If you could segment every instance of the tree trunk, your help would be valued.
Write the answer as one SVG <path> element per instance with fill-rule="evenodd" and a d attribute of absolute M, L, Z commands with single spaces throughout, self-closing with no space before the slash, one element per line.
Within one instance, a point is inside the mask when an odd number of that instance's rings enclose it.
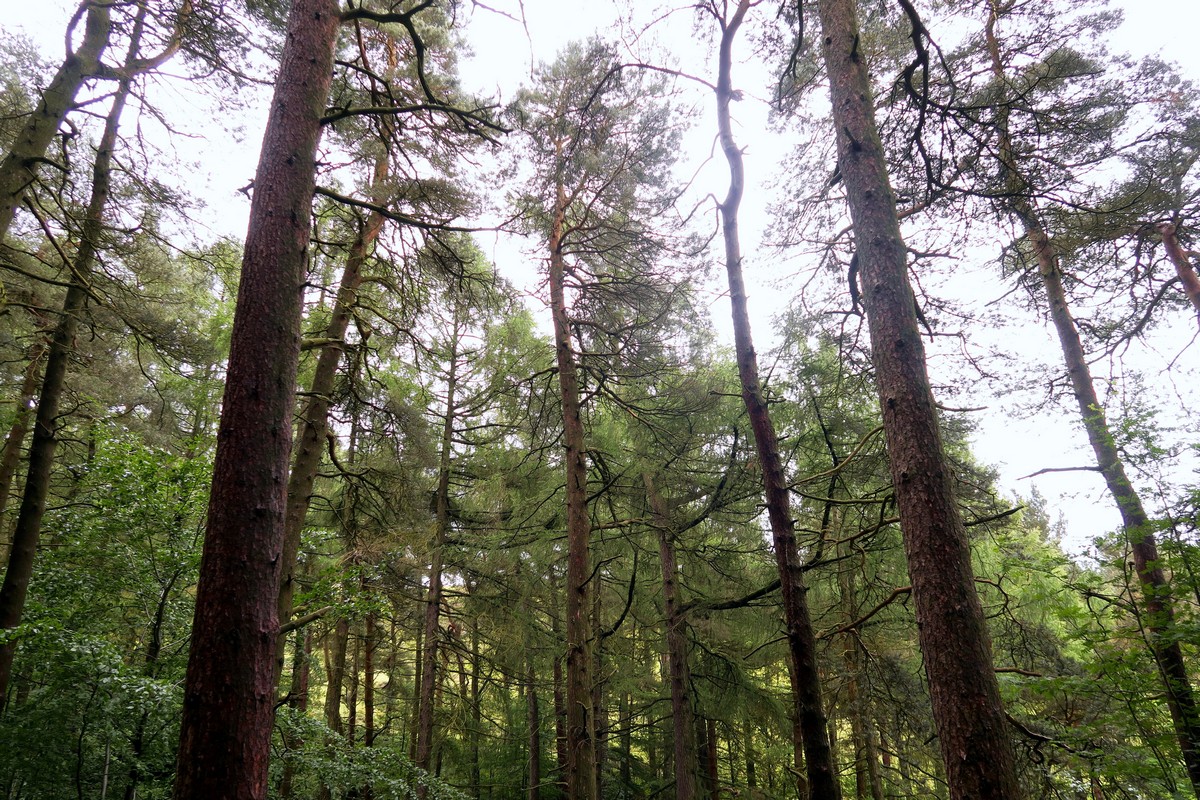
<path fill-rule="evenodd" d="M 296 630 L 291 680 L 287 698 L 288 705 L 299 715 L 303 715 L 307 709 L 309 697 L 310 658 L 312 649 L 312 632 L 311 628 L 304 630 Z M 279 788 L 279 797 L 283 800 L 288 800 L 292 797 L 295 772 L 295 758 L 293 754 L 284 762 Z M 298 752 L 303 745 L 303 741 L 298 737 L 285 733 L 283 741 L 285 751 L 294 754 Z"/>
<path fill-rule="evenodd" d="M 719 745 L 717 735 L 716 720 L 710 717 L 705 719 L 706 729 L 705 743 L 707 751 L 707 778 L 710 800 L 720 800 L 719 759 Z"/>
<path fill-rule="evenodd" d="M 294 0 L 289 17 L 288 31 L 257 172 L 234 321 L 207 526 L 185 689 L 175 799 L 186 800 L 220 797 L 236 800 L 265 798 L 276 678 L 279 586 L 301 315 L 315 176 L 315 154 L 331 80 L 334 45 L 339 22 L 339 4 L 334 0 Z"/>
<path fill-rule="evenodd" d="M 36 181 L 39 169 L 46 160 L 46 153 L 67 113 L 73 109 L 76 95 L 87 77 L 95 73 L 100 64 L 100 59 L 108 43 L 112 27 L 109 4 L 84 0 L 76 11 L 71 24 L 72 31 L 82 16 L 86 15 L 83 38 L 78 49 L 68 54 L 60 68 L 43 93 L 37 109 L 30 115 L 8 154 L 0 164 L 0 242 L 5 238 L 13 220 L 16 207 L 22 203 L 30 186 Z"/>
<path fill-rule="evenodd" d="M 550 254 L 549 283 L 556 355 L 563 416 L 563 439 L 565 451 L 567 523 L 566 638 L 567 649 L 566 702 L 566 791 L 571 800 L 595 800 L 597 783 L 594 718 L 592 711 L 592 652 L 589 597 L 590 566 L 589 545 L 591 531 L 587 505 L 587 470 L 577 368 L 565 302 L 562 239 L 567 200 L 561 180 L 558 186 L 549 244 Z"/>
<path fill-rule="evenodd" d="M 672 715 L 675 792 L 676 800 L 696 800 L 696 751 L 694 717 L 690 693 L 690 675 L 686 632 L 686 620 L 680 609 L 674 541 L 674 530 L 666 505 L 658 493 L 650 473 L 643 473 L 643 479 L 648 501 L 658 534 L 663 591 Z"/>
<path fill-rule="evenodd" d="M 1020 794 L 1013 753 L 993 667 L 989 635 L 974 582 L 966 533 L 956 505 L 950 471 L 945 457 L 917 323 L 915 299 L 908 281 L 906 249 L 901 236 L 883 151 L 875 124 L 869 77 L 860 52 L 854 0 L 821 0 L 819 7 L 841 172 L 846 188 L 854 230 L 891 471 L 902 528 L 933 712 L 952 799 L 1015 800 Z"/>
<path fill-rule="evenodd" d="M 1025 236 L 1031 246 L 1081 418 L 1099 470 L 1120 513 L 1125 536 L 1130 545 L 1142 596 L 1142 611 L 1154 657 L 1193 792 L 1200 798 L 1200 715 L 1175 628 L 1174 611 L 1169 584 L 1160 565 L 1156 539 L 1141 499 L 1128 477 L 1097 394 L 1079 333 L 1070 311 L 1059 262 L 1033 199 L 1032 187 L 1022 173 L 1009 131 L 1006 110 L 998 114 L 999 159 L 1007 180 L 1006 195 L 1009 210 L 1024 228 Z M 1176 227 L 1167 223 L 1159 227 L 1164 243 L 1194 304 L 1200 302 L 1196 276 L 1174 237 Z M 1000 17 L 994 6 L 984 31 L 994 75 L 1003 82 L 1005 73 L 995 29 Z"/>
<path fill-rule="evenodd" d="M 482 723 L 481 695 L 479 677 L 481 669 L 478 622 L 473 619 L 471 625 L 472 638 L 471 643 L 472 667 L 470 679 L 472 726 L 469 739 L 470 770 L 473 800 L 479 800 L 481 784 L 480 751 L 480 739 Z"/>
<path fill-rule="evenodd" d="M 40 332 L 37 342 L 31 347 L 14 418 L 0 455 L 0 539 L 4 536 L 6 526 L 4 518 L 16 473 L 20 460 L 21 451 L 27 434 L 32 411 L 36 403 L 42 359 L 47 348 Z M 7 562 L 8 550 L 6 546 L 0 552 L 0 558 Z"/>
<path fill-rule="evenodd" d="M 345 734 L 341 716 L 349 634 L 349 620 L 345 617 L 340 617 L 331 633 L 332 641 L 327 636 L 325 644 L 325 661 L 327 682 L 323 714 L 326 725 L 335 737 L 339 738 Z M 332 794 L 330 787 L 323 781 L 318 791 L 318 800 L 331 800 Z M 326 743 L 332 745 L 333 741 Z"/>
<path fill-rule="evenodd" d="M 1200 715 L 1176 630 L 1170 587 L 1160 564 L 1156 538 L 1139 494 L 1127 476 L 1096 391 L 1076 325 L 1071 315 L 1058 264 L 1047 234 L 1039 227 L 1027 227 L 1027 235 L 1038 259 L 1039 271 L 1082 420 L 1100 472 L 1122 518 L 1122 526 L 1132 552 L 1135 569 L 1142 594 L 1142 615 L 1149 634 L 1150 647 L 1165 689 L 1166 700 L 1193 790 L 1200 798 Z"/>
<path fill-rule="evenodd" d="M 541 794 L 541 724 L 538 698 L 536 689 L 532 650 L 527 641 L 526 650 L 526 689 L 528 732 L 528 785 L 527 800 L 540 800 Z"/>
<path fill-rule="evenodd" d="M 338 737 L 344 734 L 344 728 L 341 716 L 349 638 L 349 620 L 343 616 L 337 621 L 333 630 L 331 640 L 327 640 L 325 655 L 326 663 L 327 683 L 323 714 L 327 725 Z"/>
<path fill-rule="evenodd" d="M 324 450 L 330 409 L 337 371 L 345 346 L 344 341 L 363 278 L 362 271 L 367 258 L 382 228 L 384 217 L 372 211 L 363 222 L 347 256 L 331 316 L 323 337 L 328 343 L 320 351 L 295 436 L 293 457 L 288 482 L 281 561 L 282 567 L 278 605 L 280 625 L 290 620 L 293 610 L 298 555 L 302 532 Z M 373 187 L 380 187 L 387 178 L 387 159 L 382 157 L 376 160 Z M 285 637 L 281 636 L 278 643 L 277 662 L 281 673 Z"/>
<path fill-rule="evenodd" d="M 791 512 L 787 485 L 775 431 L 759 376 L 742 273 L 742 258 L 738 225 L 738 213 L 744 188 L 743 154 L 733 138 L 730 105 L 734 95 L 731 78 L 733 40 L 752 2 L 740 0 L 732 17 L 722 21 L 718 80 L 716 89 L 720 143 L 730 168 L 730 189 L 720 208 L 741 393 L 754 434 L 776 559 L 781 581 L 781 593 L 787 636 L 795 727 L 793 743 L 798 753 L 803 750 L 809 789 L 814 800 L 838 800 L 840 793 L 830 747 L 817 665 L 816 640 L 807 603 L 807 595 Z"/>
<path fill-rule="evenodd" d="M 57 442 L 58 413 L 76 332 L 88 299 L 88 287 L 104 225 L 103 217 L 111 189 L 112 156 L 116 146 L 121 116 L 131 90 L 131 79 L 121 81 L 108 114 L 93 166 L 91 194 L 82 225 L 80 239 L 60 317 L 50 343 L 39 396 L 28 460 L 27 475 L 9 552 L 8 565 L 0 591 L 0 632 L 15 628 L 22 619 L 45 512 Z M 11 640 L 0 646 L 0 710 L 4 709 L 18 641 Z M 101 36 L 93 31 L 93 15 L 89 13 L 88 36 Z M 0 225 L 7 225 L 2 215 L 4 206 L 0 204 Z M 0 196 L 6 192 L 0 175 Z"/>
<path fill-rule="evenodd" d="M 364 722 L 363 745 L 368 748 L 374 746 L 375 730 L 374 724 L 375 710 L 375 653 L 377 642 L 377 635 L 375 614 L 372 610 L 366 615 L 364 623 L 364 645 L 363 658 L 364 680 L 363 688 Z"/>
<path fill-rule="evenodd" d="M 1186 295 L 1200 318 L 1200 280 L 1190 260 L 1180 245 L 1177 238 L 1177 226 L 1173 223 L 1160 223 L 1158 227 L 1166 252 L 1174 267 Z"/>
<path fill-rule="evenodd" d="M 429 771 L 432 756 L 439 631 L 439 617 L 442 595 L 442 578 L 444 555 L 450 524 L 450 481 L 451 459 L 453 447 L 459 360 L 459 343 L 461 316 L 465 310 L 456 302 L 451 337 L 437 488 L 435 530 L 424 621 L 421 688 L 418 706 L 418 720 L 415 765 Z M 424 783 L 417 786 L 418 797 L 422 800 L 427 796 L 428 788 Z"/>

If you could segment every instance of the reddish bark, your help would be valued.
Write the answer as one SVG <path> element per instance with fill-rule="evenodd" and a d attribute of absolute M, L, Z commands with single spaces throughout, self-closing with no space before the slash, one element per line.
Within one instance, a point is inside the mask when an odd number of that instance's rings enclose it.
<path fill-rule="evenodd" d="M 730 106 L 733 96 L 731 73 L 733 41 L 752 2 L 740 0 L 731 18 L 719 19 L 722 26 L 717 87 L 719 138 L 730 169 L 731 181 L 727 196 L 720 206 L 725 252 L 725 261 L 732 309 L 736 356 L 742 396 L 754 435 L 763 482 L 763 489 L 781 583 L 781 593 L 787 636 L 793 703 L 794 741 L 797 757 L 803 752 L 810 795 L 819 800 L 837 800 L 840 796 L 836 766 L 832 757 L 817 665 L 816 640 L 807 602 L 807 594 L 790 507 L 790 500 L 777 438 L 759 376 L 742 271 L 738 216 L 744 188 L 744 168 L 741 150 L 733 139 Z"/>
<path fill-rule="evenodd" d="M 6 510 L 14 479 L 20 460 L 20 455 L 28 430 L 33 409 L 36 405 L 41 363 L 47 347 L 39 332 L 37 342 L 31 347 L 14 418 L 0 456 L 0 535 L 2 535 L 4 524 L 3 518 Z M 7 561 L 7 552 L 3 556 Z"/>
<path fill-rule="evenodd" d="M 990 640 L 974 582 L 965 530 L 960 517 L 942 442 L 917 321 L 915 299 L 908 280 L 906 248 L 901 236 L 884 154 L 875 123 L 869 76 L 860 52 L 854 0 L 821 0 L 819 7 L 841 172 L 847 193 L 855 237 L 891 471 L 902 529 L 933 713 L 951 796 L 957 800 L 1016 800 L 1020 795 L 1013 753 L 992 662 Z"/>
<path fill-rule="evenodd" d="M 218 797 L 246 800 L 265 798 L 276 678 L 275 657 L 278 628 L 278 600 L 300 324 L 320 124 L 332 78 L 333 51 L 339 20 L 337 0 L 295 0 L 291 9 L 286 40 L 256 176 L 229 359 L 185 690 L 175 794 L 177 800 Z"/>
<path fill-rule="evenodd" d="M 1178 242 L 1177 233 L 1177 226 L 1173 223 L 1166 222 L 1158 225 L 1158 229 L 1168 256 L 1172 263 L 1186 295 L 1200 318 L 1200 280 L 1191 261 Z"/>

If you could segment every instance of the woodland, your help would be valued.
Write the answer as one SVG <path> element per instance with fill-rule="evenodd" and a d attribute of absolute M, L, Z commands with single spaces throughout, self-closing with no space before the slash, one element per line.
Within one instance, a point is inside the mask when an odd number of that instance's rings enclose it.
<path fill-rule="evenodd" d="M 565 46 L 507 97 L 474 96 L 458 78 L 466 18 L 491 17 L 519 31 L 524 4 L 399 0 L 79 0 L 53 59 L 17 35 L 0 40 L 0 788 L 3 798 L 482 800 L 897 798 L 1121 800 L 1200 797 L 1200 488 L 1194 404 L 1200 296 L 1200 114 L 1194 88 L 1170 62 L 1113 53 L 1106 44 L 1121 17 L 1099 0 L 709 0 L 671 5 L 625 3 L 615 28 Z M 971 448 L 980 414 L 1019 413 L 1068 430 L 1080 449 L 1046 453 L 1040 472 L 1080 474 L 1118 521 L 1069 554 L 1063 513 L 1034 489 L 1015 497 Z M 174 117 L 185 89 L 222 110 L 199 128 L 217 147 L 236 116 L 262 143 L 244 238 L 211 234 L 216 207 L 193 194 L 195 168 L 182 154 L 197 122 Z M 764 98 L 791 151 L 777 164 L 754 163 L 738 113 Z M 749 168 L 775 173 L 766 235 L 742 236 Z M 483 242 L 499 234 L 517 243 L 536 288 L 522 289 Z M 722 180 L 700 187 L 678 164 L 696 141 Z M 746 289 L 765 268 L 785 310 L 769 318 Z M 653 35 L 682 23 L 694 63 Z M 1019 395 L 1008 411 L 982 410 L 986 390 Z M 733 323 L 729 338 L 716 332 L 709 308 Z"/>

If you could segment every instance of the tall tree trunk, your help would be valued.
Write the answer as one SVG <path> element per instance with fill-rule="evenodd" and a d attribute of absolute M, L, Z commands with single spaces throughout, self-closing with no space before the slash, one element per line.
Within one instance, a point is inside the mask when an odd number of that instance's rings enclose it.
<path fill-rule="evenodd" d="M 664 604 L 672 717 L 675 789 L 676 800 L 696 800 L 696 751 L 694 717 L 691 701 L 686 619 L 680 608 L 673 526 L 666 505 L 658 493 L 652 477 L 649 473 L 643 473 L 643 480 L 651 512 L 658 533 Z"/>
<path fill-rule="evenodd" d="M 481 694 L 479 677 L 481 670 L 478 621 L 472 618 L 471 627 L 471 645 L 472 667 L 470 679 L 472 725 L 469 736 L 470 771 L 473 799 L 479 800 L 481 785 L 480 752 L 480 740 L 482 720 Z"/>
<path fill-rule="evenodd" d="M 91 194 L 82 224 L 79 242 L 60 316 L 49 346 L 38 402 L 28 460 L 27 476 L 9 551 L 8 564 L 0 591 L 0 632 L 15 628 L 22 619 L 45 513 L 57 440 L 58 413 L 76 332 L 88 300 L 88 287 L 104 225 L 103 217 L 111 192 L 112 157 L 117 143 L 120 119 L 131 90 L 131 79 L 125 79 L 120 84 L 107 117 L 93 166 Z M 0 712 L 5 706 L 17 642 L 11 640 L 0 646 Z M 100 36 L 92 31 L 94 23 L 89 12 L 89 36 Z M 136 48 L 140 33 L 137 28 L 130 48 Z M 0 204 L 0 225 L 7 225 L 2 215 L 4 206 Z"/>
<path fill-rule="evenodd" d="M 1174 223 L 1167 222 L 1158 224 L 1158 229 L 1168 256 L 1174 267 L 1186 295 L 1200 318 L 1200 280 L 1191 261 L 1180 245 L 1177 236 L 1177 227 Z"/>
<path fill-rule="evenodd" d="M 333 630 L 327 636 L 325 644 L 325 661 L 327 681 L 323 714 L 326 725 L 332 733 L 334 738 L 340 738 L 345 734 L 341 715 L 349 636 L 349 620 L 344 616 L 338 619 Z M 332 794 L 330 786 L 322 781 L 317 794 L 318 800 L 331 800 Z M 329 747 L 334 744 L 332 740 L 326 743 Z"/>
<path fill-rule="evenodd" d="M 809 789 L 814 800 L 836 800 L 841 797 L 829 742 L 817 662 L 816 641 L 807 601 L 807 593 L 791 513 L 787 482 L 778 448 L 777 437 L 758 372 L 742 270 L 738 215 L 744 189 L 744 168 L 741 150 L 733 138 L 730 105 L 734 95 L 731 78 L 733 41 L 752 3 L 748 0 L 739 0 L 732 17 L 718 19 L 722 27 L 716 92 L 720 143 L 730 168 L 730 188 L 720 208 L 741 393 L 753 431 L 762 475 L 764 494 L 780 578 L 784 618 L 786 624 L 795 727 L 794 745 L 798 753 L 803 750 Z"/>
<path fill-rule="evenodd" d="M 350 624 L 346 617 L 341 617 L 337 621 L 326 644 L 325 656 L 326 662 L 327 682 L 323 713 L 326 724 L 334 734 L 341 736 L 345 733 L 341 713 L 345 683 Z"/>
<path fill-rule="evenodd" d="M 334 45 L 340 18 L 337 0 L 294 0 L 256 177 L 234 321 L 207 526 L 185 689 L 175 800 L 221 797 L 240 800 L 265 798 L 275 691 L 279 586 L 301 315 L 315 178 L 315 154 L 332 75 Z"/>
<path fill-rule="evenodd" d="M 557 193 L 549 243 L 550 253 L 549 283 L 554 336 L 563 418 L 563 438 L 565 450 L 567 523 L 566 636 L 567 651 L 566 700 L 566 791 L 571 800 L 596 800 L 597 782 L 594 717 L 592 711 L 592 643 L 588 597 L 591 574 L 589 548 L 591 530 L 587 504 L 587 470 L 576 358 L 572 348 L 570 327 L 565 302 L 562 240 L 567 199 L 561 179 L 556 185 Z M 561 159 L 562 142 L 557 142 L 558 154 Z"/>
<path fill-rule="evenodd" d="M 295 435 L 292 462 L 288 480 L 282 555 L 282 570 L 278 602 L 278 613 L 281 626 L 290 619 L 293 608 L 301 536 L 323 454 L 336 375 L 345 347 L 345 337 L 362 282 L 365 262 L 382 228 L 384 218 L 379 212 L 371 212 L 362 223 L 347 256 L 330 318 L 323 337 L 326 343 L 320 351 Z M 381 157 L 375 163 L 373 186 L 376 190 L 387 180 L 387 158 Z M 278 643 L 277 662 L 281 673 L 285 638 L 281 636 Z"/>
<path fill-rule="evenodd" d="M 97 71 L 102 54 L 108 44 L 112 28 L 110 4 L 83 0 L 72 17 L 71 30 L 85 16 L 84 35 L 79 47 L 68 54 L 56 74 L 43 93 L 37 109 L 27 118 L 10 151 L 0 163 L 0 242 L 4 239 L 11 225 L 16 209 L 23 201 L 29 188 L 36 180 L 39 169 L 46 160 L 46 153 L 66 115 L 74 108 L 75 98 L 86 79 Z"/>
<path fill-rule="evenodd" d="M 1150 647 L 1164 688 L 1177 739 L 1194 793 L 1200 798 L 1200 715 L 1176 631 L 1171 591 L 1160 564 L 1156 538 L 1141 499 L 1127 475 L 1098 397 L 1077 326 L 1070 311 L 1059 262 L 1034 201 L 1034 189 L 1023 174 L 1009 131 L 1007 109 L 998 113 L 999 159 L 1007 182 L 1005 195 L 1010 213 L 1020 222 L 1033 252 L 1081 419 L 1096 460 L 1096 465 L 1121 515 L 1124 533 L 1132 552 L 1135 569 L 1142 592 L 1142 613 L 1149 633 Z M 1196 276 L 1174 237 L 1174 225 L 1159 226 L 1168 251 L 1190 296 L 1200 312 L 1200 294 L 1193 295 L 1193 288 L 1198 289 Z M 994 3 L 984 31 L 994 76 L 1003 83 L 1006 78 L 996 31 L 1001 12 Z"/>
<path fill-rule="evenodd" d="M 450 478 L 459 373 L 459 350 L 462 316 L 465 311 L 460 301 L 456 301 L 451 336 L 436 499 L 436 520 L 424 621 L 421 688 L 418 706 L 418 720 L 415 765 L 429 771 L 432 757 L 439 632 L 439 616 L 442 599 L 442 577 L 445 549 L 450 527 Z M 419 799 L 424 800 L 428 790 L 427 784 L 420 784 L 417 789 Z"/>
<path fill-rule="evenodd" d="M 567 761 L 568 763 L 567 748 L 566 721 L 567 717 L 563 668 L 563 660 L 561 656 L 556 656 L 553 662 L 553 681 L 554 685 L 553 694 L 555 721 L 555 739 L 557 782 L 562 793 L 566 794 Z"/>
<path fill-rule="evenodd" d="M 917 613 L 919 637 L 931 694 L 933 714 L 952 799 L 1016 799 L 1020 794 L 1013 753 L 993 667 L 989 635 L 974 583 L 968 541 L 958 510 L 940 434 L 917 321 L 915 298 L 908 281 L 906 248 L 901 236 L 884 154 L 875 123 L 869 77 L 860 50 L 854 0 L 820 0 L 819 7 L 841 172 L 846 188 L 852 218 L 890 464 Z"/>

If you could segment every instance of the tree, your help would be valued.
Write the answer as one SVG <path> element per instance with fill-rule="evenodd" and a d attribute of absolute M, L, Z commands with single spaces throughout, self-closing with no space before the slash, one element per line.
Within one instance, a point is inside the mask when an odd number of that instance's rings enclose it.
<path fill-rule="evenodd" d="M 803 751 L 810 795 L 821 800 L 837 800 L 841 796 L 821 694 L 821 683 L 817 665 L 816 640 L 807 599 L 807 592 L 790 507 L 790 497 L 776 434 L 758 369 L 742 273 L 742 256 L 737 219 L 745 182 L 742 154 L 732 134 L 730 107 L 733 96 L 731 71 L 733 40 L 751 6 L 750 0 L 741 0 L 727 18 L 714 3 L 704 6 L 721 27 L 719 69 L 716 89 L 720 142 L 730 168 L 730 187 L 724 200 L 719 204 L 735 336 L 735 346 L 741 393 L 754 435 L 780 578 L 782 600 L 787 628 L 794 706 L 794 741 L 797 757 Z"/>
<path fill-rule="evenodd" d="M 646 323 L 666 316 L 677 290 L 649 279 L 668 247 L 668 237 L 647 222 L 668 212 L 673 197 L 664 184 L 675 132 L 663 106 L 654 103 L 640 76 L 625 74 L 608 46 L 596 40 L 571 46 L 555 64 L 541 70 L 538 87 L 523 96 L 517 108 L 523 129 L 530 141 L 535 170 L 520 201 L 528 225 L 546 240 L 548 280 L 562 415 L 567 518 L 566 633 L 567 654 L 566 707 L 567 792 L 573 798 L 593 798 L 598 790 L 594 688 L 593 572 L 589 552 L 591 529 L 588 506 L 588 466 L 582 385 L 590 377 L 597 393 L 614 396 L 612 383 L 625 356 L 635 352 Z M 606 343 L 593 367 L 587 358 L 588 340 Z"/>
<path fill-rule="evenodd" d="M 256 178 L 229 358 L 187 678 L 175 790 L 177 800 L 218 796 L 245 798 L 265 798 L 275 680 L 275 645 L 278 629 L 277 603 L 301 309 L 315 179 L 316 150 L 332 76 L 334 46 L 340 18 L 335 0 L 296 0 L 289 15 L 288 31 Z"/>
<path fill-rule="evenodd" d="M 840 171 L 847 190 L 872 344 L 872 357 L 917 616 L 921 646 L 947 779 L 953 798 L 1018 798 L 1020 794 L 1008 729 L 994 672 L 988 631 L 974 582 L 966 533 L 957 507 L 926 368 L 915 299 L 907 277 L 907 253 L 899 226 L 884 153 L 876 128 L 868 71 L 858 49 L 859 35 L 854 3 L 847 0 L 823 0 L 819 3 L 824 59 L 829 79 Z"/>

